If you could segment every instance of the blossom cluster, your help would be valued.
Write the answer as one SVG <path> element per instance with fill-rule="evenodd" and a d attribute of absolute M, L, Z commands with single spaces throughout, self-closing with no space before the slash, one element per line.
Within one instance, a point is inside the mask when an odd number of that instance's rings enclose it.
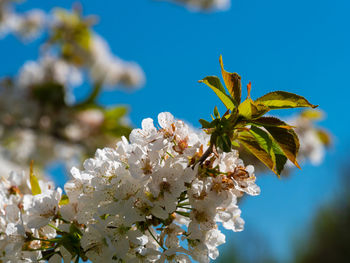
<path fill-rule="evenodd" d="M 154 125 L 153 120 L 149 118 L 142 121 L 142 129 L 135 129 L 130 133 L 129 141 L 125 138 L 118 142 L 115 148 L 106 148 L 97 150 L 94 158 L 88 159 L 84 163 L 84 169 L 71 168 L 72 179 L 67 182 L 64 187 L 67 197 L 61 200 L 61 190 L 41 185 L 42 194 L 26 195 L 18 182 L 10 177 L 1 181 L 3 206 L 1 225 L 4 240 L 14 240 L 10 246 L 1 246 L 3 261 L 14 255 L 19 255 L 28 262 L 32 262 L 29 258 L 43 259 L 60 262 L 61 256 L 66 260 L 80 258 L 94 262 L 188 262 L 194 261 L 207 262 L 218 257 L 218 246 L 225 242 L 225 237 L 219 228 L 219 224 L 230 231 L 243 231 L 244 222 L 236 200 L 244 194 L 255 195 L 260 194 L 260 189 L 255 183 L 254 166 L 245 166 L 235 149 L 230 153 L 219 152 L 211 153 L 207 158 L 203 158 L 209 142 L 209 136 L 201 130 L 195 130 L 182 121 L 176 119 L 169 113 L 165 112 L 158 115 L 159 130 Z M 11 208 L 15 213 L 7 211 Z"/>
<path fill-rule="evenodd" d="M 41 250 L 50 248 L 51 244 L 45 241 L 53 238 L 57 236 L 54 226 L 49 226 L 49 223 L 55 223 L 54 218 L 58 210 L 58 205 L 61 198 L 62 189 L 55 190 L 52 182 L 47 182 L 40 180 L 38 183 L 41 190 L 41 194 L 33 195 L 29 175 L 22 173 L 16 173 L 12 172 L 10 175 L 0 177 L 0 249 L 1 253 L 0 258 L 0 262 L 38 262 L 42 257 Z"/>
<path fill-rule="evenodd" d="M 89 71 L 91 80 L 95 83 L 99 82 L 108 86 L 114 86 L 121 83 L 131 86 L 140 86 L 144 79 L 144 75 L 138 64 L 131 62 L 126 62 L 112 54 L 108 45 L 101 36 L 100 36 L 88 28 L 95 22 L 84 19 L 76 9 L 72 14 L 62 9 L 55 9 L 50 13 L 46 13 L 39 9 L 32 9 L 25 13 L 18 13 L 14 11 L 15 5 L 18 1 L 12 0 L 0 0 L 0 35 L 5 36 L 9 33 L 13 33 L 26 40 L 35 39 L 44 29 L 48 31 L 50 35 L 54 37 L 49 40 L 56 44 L 59 42 L 66 51 L 76 54 L 75 61 L 67 60 L 67 56 L 58 57 L 47 55 L 42 58 L 37 62 L 31 61 L 26 63 L 23 69 L 26 73 L 21 80 L 21 84 L 41 83 L 48 80 L 48 73 L 50 69 L 54 70 L 49 77 L 53 77 L 52 81 L 57 81 L 60 83 L 71 76 L 75 76 L 74 84 L 80 84 L 82 79 L 82 74 L 81 69 L 83 65 Z M 67 73 L 72 70 L 71 74 Z"/>
<path fill-rule="evenodd" d="M 144 75 L 142 70 L 139 65 L 133 62 L 126 62 L 113 55 L 107 42 L 99 35 L 90 28 L 95 22 L 94 17 L 83 17 L 79 9 L 74 9 L 72 13 L 62 9 L 54 9 L 52 17 L 53 22 L 50 23 L 50 39 L 48 42 L 49 46 L 58 46 L 60 50 L 60 58 L 64 60 L 72 66 L 81 69 L 85 69 L 89 74 L 90 78 L 93 83 L 98 83 L 110 87 L 114 87 L 118 84 L 128 85 L 130 87 L 140 86 L 144 80 Z"/>
<path fill-rule="evenodd" d="M 30 159 L 34 159 L 36 163 L 44 167 L 51 161 L 58 159 L 65 162 L 68 167 L 81 161 L 81 156 L 93 154 L 98 145 L 107 145 L 123 134 L 127 135 L 130 131 L 128 120 L 124 117 L 127 112 L 126 107 L 116 107 L 111 110 L 98 106 L 95 100 L 99 93 L 104 88 L 121 87 L 131 89 L 139 87 L 144 83 L 144 73 L 138 64 L 124 61 L 114 55 L 106 41 L 91 29 L 95 21 L 90 17 L 83 17 L 80 10 L 76 9 L 71 12 L 61 9 L 55 9 L 51 14 L 45 14 L 45 19 L 38 20 L 38 28 L 45 29 L 48 33 L 48 39 L 41 47 L 41 53 L 37 61 L 27 61 L 19 70 L 17 76 L 9 78 L 3 78 L 0 84 L 0 153 L 3 165 L 1 169 L 5 174 L 12 170 L 21 171 L 21 166 L 29 164 Z M 7 23 L 6 17 L 18 17 L 17 21 L 27 16 L 13 12 L 13 6 L 16 1 L 0 1 L 0 28 L 4 28 Z M 84 101 L 76 102 L 73 89 L 88 84 L 92 86 L 90 94 Z M 30 33 L 29 29 L 22 28 L 19 32 Z M 113 124 L 109 123 L 109 119 L 113 119 Z M 116 112 L 113 117 L 110 112 Z M 25 25 L 30 26 L 28 20 Z"/>
<path fill-rule="evenodd" d="M 12 0 L 0 0 L 0 36 L 4 37 L 5 36 L 10 33 L 13 33 L 21 38 L 26 41 L 34 39 L 40 35 L 46 24 L 47 20 L 47 16 L 43 11 L 38 9 L 34 9 L 22 14 L 15 12 L 13 4 L 20 1 Z"/>

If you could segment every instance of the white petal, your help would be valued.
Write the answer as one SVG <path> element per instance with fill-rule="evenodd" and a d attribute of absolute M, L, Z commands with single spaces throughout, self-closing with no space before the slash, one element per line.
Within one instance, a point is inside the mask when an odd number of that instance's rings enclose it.
<path fill-rule="evenodd" d="M 163 128 L 167 128 L 170 127 L 171 124 L 174 123 L 174 117 L 171 113 L 167 112 L 163 112 L 158 115 L 158 121 L 159 125 Z"/>
<path fill-rule="evenodd" d="M 153 119 L 149 118 L 145 118 L 147 119 L 143 119 L 141 126 L 142 126 L 142 129 L 148 132 L 154 132 L 155 130 L 154 124 L 153 123 Z"/>

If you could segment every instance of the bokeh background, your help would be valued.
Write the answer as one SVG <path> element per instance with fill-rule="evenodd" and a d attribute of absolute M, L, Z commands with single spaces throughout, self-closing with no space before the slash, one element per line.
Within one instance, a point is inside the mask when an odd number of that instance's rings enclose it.
<path fill-rule="evenodd" d="M 298 0 L 290 1 L 268 0 L 233 0 L 229 11 L 208 13 L 192 12 L 180 6 L 165 2 L 150 0 L 104 1 L 82 0 L 84 14 L 94 14 L 99 16 L 99 22 L 93 29 L 105 38 L 114 53 L 123 59 L 137 62 L 145 72 L 146 82 L 142 89 L 127 93 L 116 90 L 104 91 L 97 100 L 103 105 L 124 104 L 130 107 L 130 120 L 133 126 L 140 126 L 141 120 L 147 117 L 155 118 L 159 112 L 167 111 L 199 128 L 198 119 L 208 117 L 214 106 L 221 104 L 211 90 L 196 82 L 208 75 L 220 75 L 218 59 L 222 53 L 227 70 L 240 73 L 244 86 L 252 80 L 252 97 L 256 98 L 272 90 L 284 90 L 303 95 L 326 112 L 326 119 L 319 124 L 333 133 L 333 144 L 321 166 L 306 164 L 300 170 L 294 170 L 289 177 L 279 180 L 271 173 L 259 176 L 257 182 L 262 190 L 261 196 L 241 200 L 242 217 L 247 221 L 243 233 L 227 233 L 227 243 L 220 248 L 223 255 L 218 262 L 329 262 L 325 257 L 307 259 L 306 252 L 321 251 L 331 254 L 341 247 L 340 252 L 334 253 L 345 255 L 332 262 L 346 262 L 346 248 L 350 246 L 348 229 L 345 225 L 350 223 L 349 213 L 343 212 L 349 210 L 347 188 L 349 141 L 349 116 L 350 26 L 350 2 L 346 0 Z M 14 75 L 25 60 L 36 60 L 39 54 L 38 48 L 45 36 L 24 46 L 14 36 L 10 35 L 0 41 L 0 75 Z M 74 1 L 64 0 L 30 0 L 16 8 L 20 11 L 38 8 L 48 11 L 57 6 L 70 9 Z M 63 168 L 54 162 L 49 169 L 55 176 L 56 183 L 62 187 L 66 179 Z M 87 96 L 90 87 L 83 86 L 73 91 L 78 100 Z M 320 240 L 328 240 L 329 244 L 317 251 Z M 344 240 L 341 235 L 327 236 L 327 232 L 342 233 Z M 331 246 L 333 238 L 340 244 Z"/>

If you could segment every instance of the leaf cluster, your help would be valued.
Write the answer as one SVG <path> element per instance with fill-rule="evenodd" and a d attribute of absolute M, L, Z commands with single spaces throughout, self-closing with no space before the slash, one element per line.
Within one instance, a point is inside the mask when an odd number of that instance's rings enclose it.
<path fill-rule="evenodd" d="M 80 8 L 74 8 L 72 13 L 64 9 L 57 8 L 54 13 L 57 18 L 60 22 L 57 26 L 53 27 L 50 33 L 48 44 L 54 45 L 53 44 L 57 45 L 60 51 L 62 58 L 74 64 L 79 65 L 84 64 L 89 52 L 91 44 L 91 27 L 95 22 L 96 19 L 92 16 L 84 17 L 83 16 Z"/>
<path fill-rule="evenodd" d="M 242 101 L 241 77 L 236 73 L 227 72 L 224 67 L 221 55 L 219 61 L 220 63 L 222 76 L 226 89 L 217 76 L 209 76 L 199 81 L 210 87 L 224 104 L 227 110 L 222 117 L 216 106 L 213 113 L 211 122 L 203 119 L 199 120 L 204 130 L 211 135 L 209 149 L 220 149 L 225 152 L 230 152 L 233 147 L 238 147 L 242 146 L 255 156 L 278 176 L 280 175 L 286 162 L 288 159 L 298 167 L 300 168 L 296 158 L 299 150 L 299 139 L 292 126 L 289 125 L 277 118 L 263 116 L 271 110 L 306 107 L 315 108 L 318 106 L 313 105 L 303 97 L 295 94 L 284 91 L 276 91 L 268 93 L 257 99 L 253 100 L 250 95 L 251 89 L 251 82 L 247 86 L 247 95 L 246 99 Z"/>

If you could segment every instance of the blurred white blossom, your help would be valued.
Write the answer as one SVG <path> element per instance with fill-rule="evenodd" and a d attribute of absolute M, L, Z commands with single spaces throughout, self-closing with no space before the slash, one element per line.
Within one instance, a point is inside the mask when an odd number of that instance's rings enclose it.
<path fill-rule="evenodd" d="M 1 148 L 0 155 L 5 166 L 4 173 L 10 170 L 20 170 L 33 160 L 43 168 L 52 161 L 64 161 L 67 167 L 78 164 L 82 156 L 92 154 L 98 145 L 108 145 L 117 138 L 130 132 L 130 125 L 124 122 L 127 111 L 126 107 L 116 107 L 109 109 L 98 106 L 96 100 L 101 90 L 121 87 L 131 89 L 140 87 L 143 83 L 145 78 L 142 70 L 138 64 L 124 61 L 113 54 L 105 40 L 92 30 L 91 18 L 82 16 L 81 11 L 74 9 L 70 11 L 62 9 L 57 9 L 47 14 L 40 10 L 33 9 L 25 13 L 17 13 L 14 5 L 22 1 L 6 1 L 0 0 L 0 30 L 2 34 L 11 33 L 26 41 L 36 38 L 43 29 L 49 37 L 41 47 L 39 59 L 25 62 L 15 77 L 3 78 L 0 83 L 0 136 Z M 80 101 L 76 101 L 74 89 L 86 86 L 90 86 L 90 94 Z"/>
<path fill-rule="evenodd" d="M 326 148 L 330 145 L 330 135 L 325 131 L 317 127 L 314 122 L 322 118 L 322 112 L 315 110 L 306 110 L 300 114 L 289 119 L 288 122 L 291 125 L 295 127 L 295 131 L 299 138 L 300 143 L 300 147 L 298 155 L 298 160 L 302 162 L 309 161 L 314 165 L 319 165 L 323 160 L 326 152 Z"/>
<path fill-rule="evenodd" d="M 18 13 L 15 11 L 14 4 L 22 2 L 23 1 L 11 0 L 0 0 L 0 35 L 3 37 L 10 33 L 12 33 L 18 36 L 22 39 L 28 41 L 35 39 L 39 36 L 47 24 L 47 18 L 45 13 L 41 10 L 37 9 L 33 9 L 27 12 L 23 13 Z"/>
<path fill-rule="evenodd" d="M 131 62 L 125 62 L 120 59 L 112 54 L 108 45 L 106 41 L 102 39 L 98 34 L 94 34 L 92 38 L 91 47 L 91 66 L 89 70 L 90 76 L 93 82 L 101 83 L 109 87 L 115 87 L 117 84 L 122 83 L 131 87 L 136 87 L 142 85 L 144 81 L 144 74 L 142 70 L 138 64 Z"/>
<path fill-rule="evenodd" d="M 199 11 L 197 10 L 206 11 L 224 11 L 229 9 L 231 5 L 231 0 L 165 0 L 168 1 L 175 2 L 186 6 L 191 10 L 192 10 Z"/>
<path fill-rule="evenodd" d="M 69 87 L 73 87 L 81 85 L 83 80 L 82 72 L 78 68 L 73 65 L 69 64 L 63 60 L 59 58 L 48 55 L 39 59 L 39 61 L 28 61 L 24 64 L 20 70 L 18 78 L 18 83 L 19 87 L 25 88 L 34 85 L 42 84 L 47 82 L 51 82 L 58 83 L 65 86 Z"/>

